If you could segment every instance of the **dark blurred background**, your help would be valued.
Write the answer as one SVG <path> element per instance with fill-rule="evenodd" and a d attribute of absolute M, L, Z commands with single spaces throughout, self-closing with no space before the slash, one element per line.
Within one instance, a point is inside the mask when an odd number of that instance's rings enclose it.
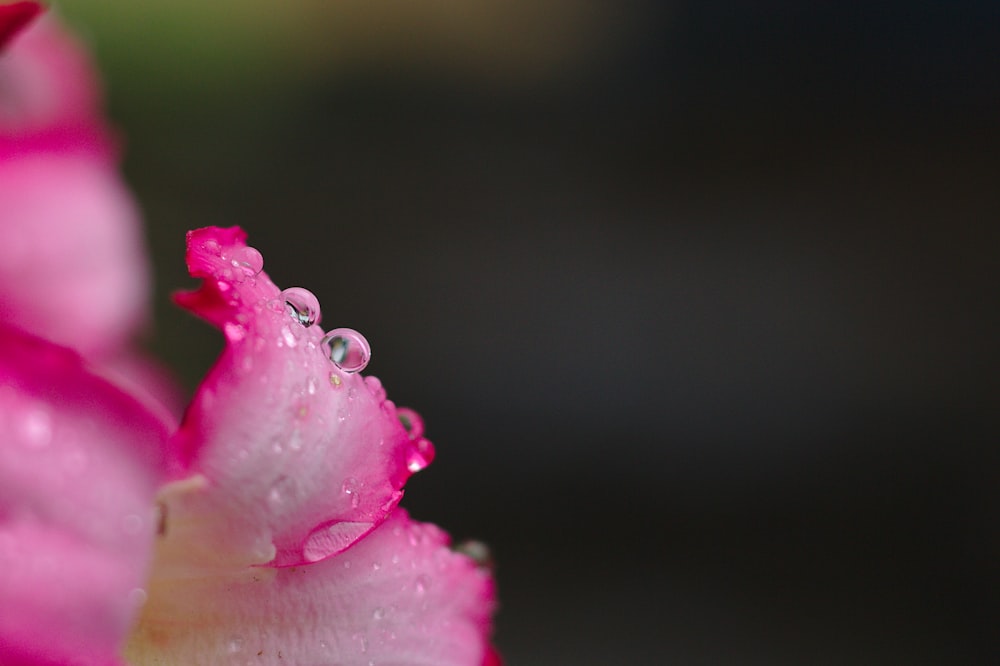
<path fill-rule="evenodd" d="M 127 136 L 126 173 L 145 209 L 158 278 L 155 349 L 192 389 L 220 348 L 220 336 L 170 305 L 168 293 L 192 285 L 183 265 L 183 231 L 205 225 L 242 225 L 278 284 L 307 286 L 321 298 L 325 326 L 357 327 L 374 345 L 371 366 L 398 403 L 418 408 L 439 451 L 436 463 L 411 481 L 404 504 L 414 515 L 493 546 L 502 603 L 495 637 L 510 666 L 645 664 L 988 664 L 995 619 L 1000 494 L 997 490 L 997 273 L 1000 158 L 1000 6 L 993 2 L 758 3 L 553 0 L 317 2 L 62 2 L 63 13 L 89 36 L 108 79 L 111 115 Z"/>

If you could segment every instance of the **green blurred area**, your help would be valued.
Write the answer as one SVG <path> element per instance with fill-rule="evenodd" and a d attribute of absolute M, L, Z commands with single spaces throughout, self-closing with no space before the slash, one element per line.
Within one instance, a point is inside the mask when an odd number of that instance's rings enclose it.
<path fill-rule="evenodd" d="M 175 1 L 81 0 L 56 4 L 63 15 L 89 35 L 114 86 L 127 86 L 132 93 L 167 98 L 174 94 L 196 92 L 211 96 L 249 87 L 259 91 L 298 85 L 302 80 L 360 68 L 429 69 L 472 80 L 487 86 L 523 86 L 548 81 L 580 66 L 622 38 L 636 17 L 593 0 L 480 1 L 442 0 L 403 3 L 386 0 L 289 0 L 279 3 L 257 0 Z"/>

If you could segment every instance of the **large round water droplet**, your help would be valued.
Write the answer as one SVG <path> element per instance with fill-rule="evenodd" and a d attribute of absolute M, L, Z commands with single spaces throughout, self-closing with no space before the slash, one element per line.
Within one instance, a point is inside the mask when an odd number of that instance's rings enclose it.
<path fill-rule="evenodd" d="M 299 287 L 292 287 L 282 291 L 281 296 L 287 307 L 293 319 L 303 326 L 308 327 L 313 325 L 320 321 L 321 315 L 319 302 L 316 296 L 309 290 Z"/>
<path fill-rule="evenodd" d="M 245 277 L 250 278 L 254 277 L 262 271 L 264 263 L 263 257 L 257 249 L 249 246 L 234 249 L 228 257 L 229 260 L 236 270 L 237 274 L 242 273 Z"/>
<path fill-rule="evenodd" d="M 338 328 L 326 334 L 322 340 L 328 352 L 330 358 L 337 367 L 346 372 L 351 373 L 359 372 L 367 366 L 371 353 L 370 345 L 362 334 L 353 329 L 347 328 Z"/>

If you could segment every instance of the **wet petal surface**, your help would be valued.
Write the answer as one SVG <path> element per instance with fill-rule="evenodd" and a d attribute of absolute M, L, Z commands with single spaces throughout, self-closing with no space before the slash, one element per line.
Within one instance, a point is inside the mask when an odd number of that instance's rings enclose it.
<path fill-rule="evenodd" d="M 303 316 L 297 301 L 290 304 L 261 268 L 260 254 L 247 247 L 242 230 L 209 228 L 188 234 L 188 264 L 193 276 L 203 278 L 201 289 L 177 296 L 178 302 L 223 330 L 227 347 L 201 386 L 176 438 L 195 483 L 165 494 L 172 529 L 185 530 L 185 566 L 209 568 L 264 564 L 286 566 L 318 561 L 342 551 L 381 523 L 399 501 L 414 452 L 430 443 L 412 441 L 378 381 L 340 368 L 328 358 L 317 316 Z M 335 317 L 335 313 L 323 313 L 324 322 Z"/>
<path fill-rule="evenodd" d="M 497 662 L 487 642 L 495 590 L 489 573 L 466 556 L 450 551 L 446 535 L 434 526 L 414 522 L 400 509 L 392 517 L 348 550 L 316 564 L 278 569 L 252 567 L 209 578 L 188 576 L 153 580 L 149 603 L 125 656 L 135 666 L 169 663 L 191 665 L 238 664 L 281 664 L 357 666 L 474 666 Z"/>
<path fill-rule="evenodd" d="M 76 353 L 11 329 L 0 327 L 0 431 L 5 434 L 0 446 L 0 600 L 0 663 L 112 663 L 146 595 L 145 586 L 156 528 L 154 494 L 168 473 L 169 455 L 166 446 L 172 426 L 109 383 L 87 371 Z"/>

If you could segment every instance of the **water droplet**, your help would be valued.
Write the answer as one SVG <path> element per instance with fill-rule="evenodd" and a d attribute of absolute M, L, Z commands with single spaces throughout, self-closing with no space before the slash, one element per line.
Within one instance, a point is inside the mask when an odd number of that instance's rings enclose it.
<path fill-rule="evenodd" d="M 295 336 L 289 328 L 288 326 L 282 327 L 281 332 L 282 338 L 285 344 L 290 348 L 294 348 L 297 344 L 297 340 Z"/>
<path fill-rule="evenodd" d="M 228 258 L 232 264 L 237 270 L 237 276 L 241 271 L 244 276 L 250 278 L 254 277 L 262 271 L 264 264 L 263 255 L 255 248 L 247 246 L 234 249 Z"/>
<path fill-rule="evenodd" d="M 412 441 L 422 436 L 424 432 L 424 424 L 423 420 L 418 413 L 411 409 L 403 407 L 397 409 L 397 415 L 404 428 Z"/>
<path fill-rule="evenodd" d="M 231 654 L 239 653 L 243 647 L 243 638 L 240 636 L 233 636 L 230 640 L 228 644 L 228 652 Z"/>
<path fill-rule="evenodd" d="M 365 382 L 373 396 L 374 396 L 377 402 L 381 403 L 385 401 L 386 397 L 386 392 L 382 385 L 381 381 L 376 376 L 365 377 Z"/>
<path fill-rule="evenodd" d="M 134 608 L 138 608 L 144 605 L 148 599 L 148 594 L 143 588 L 134 588 L 128 592 L 128 600 L 130 605 Z"/>
<path fill-rule="evenodd" d="M 372 528 L 372 523 L 366 522 L 342 521 L 334 521 L 320 526 L 312 531 L 307 538 L 303 548 L 303 557 L 310 562 L 316 562 L 342 551 L 359 539 Z"/>
<path fill-rule="evenodd" d="M 318 299 L 311 291 L 300 287 L 291 287 L 281 292 L 281 296 L 293 319 L 305 327 L 309 327 L 319 322 L 321 317 L 320 306 Z"/>
<path fill-rule="evenodd" d="M 142 530 L 143 524 L 142 518 L 135 514 L 128 514 L 123 518 L 122 525 L 123 532 L 128 535 L 136 535 Z"/>
<path fill-rule="evenodd" d="M 323 336 L 322 342 L 326 347 L 330 358 L 337 367 L 346 372 L 353 373 L 359 372 L 367 366 L 371 353 L 370 345 L 363 335 L 351 328 L 337 328 Z"/>
<path fill-rule="evenodd" d="M 219 256 L 221 255 L 221 246 L 216 240 L 212 239 L 207 239 L 202 245 L 202 247 L 207 253 Z"/>
<path fill-rule="evenodd" d="M 367 652 L 368 646 L 368 641 L 367 637 L 363 634 L 359 633 L 352 634 L 352 640 L 360 643 L 360 649 L 362 653 Z"/>
<path fill-rule="evenodd" d="M 372 615 L 373 619 L 377 621 L 384 619 L 386 615 L 385 608 L 378 607 L 373 610 Z"/>
<path fill-rule="evenodd" d="M 326 650 L 329 648 L 329 644 L 324 640 L 320 640 L 319 642 L 319 646 L 321 650 Z"/>
<path fill-rule="evenodd" d="M 372 567 L 373 571 L 378 571 L 380 570 L 382 566 L 379 562 L 376 561 L 372 563 Z"/>
<path fill-rule="evenodd" d="M 407 463 L 407 468 L 411 473 L 415 473 L 427 467 L 432 461 L 435 454 L 433 446 L 431 442 L 424 438 L 419 438 L 413 442 L 413 447 L 408 454 Z"/>
<path fill-rule="evenodd" d="M 277 478 L 271 487 L 268 492 L 268 501 L 272 506 L 277 507 L 285 504 L 293 500 L 297 492 L 297 484 L 296 479 L 282 475 Z"/>
<path fill-rule="evenodd" d="M 421 595 L 425 593 L 429 584 L 429 580 L 427 576 L 421 575 L 416 578 L 415 589 L 418 595 Z"/>
<path fill-rule="evenodd" d="M 357 508 L 360 503 L 359 482 L 353 477 L 348 477 L 343 483 L 342 488 L 342 492 L 350 497 L 350 503 L 352 508 Z"/>
<path fill-rule="evenodd" d="M 488 545 L 483 542 L 476 540 L 467 540 L 455 546 L 454 551 L 468 557 L 474 561 L 479 567 L 492 569 L 493 565 L 493 561 L 492 554 Z"/>
<path fill-rule="evenodd" d="M 242 340 L 246 334 L 246 329 L 242 326 L 233 322 L 226 322 L 223 327 L 224 333 L 228 340 L 232 342 L 237 342 Z"/>

